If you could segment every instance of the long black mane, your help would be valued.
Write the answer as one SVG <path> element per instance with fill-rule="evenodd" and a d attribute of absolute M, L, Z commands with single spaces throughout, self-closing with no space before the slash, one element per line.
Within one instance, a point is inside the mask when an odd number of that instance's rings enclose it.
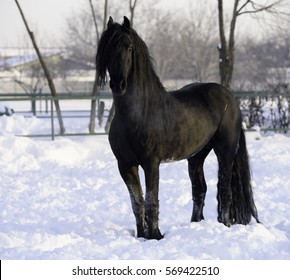
<path fill-rule="evenodd" d="M 123 29 L 121 25 L 114 23 L 113 25 L 109 26 L 108 27 L 106 31 L 104 31 L 101 37 L 98 47 L 98 51 L 96 57 L 96 61 L 97 79 L 99 86 L 104 86 L 107 82 L 107 68 L 112 56 L 113 55 L 119 51 L 119 47 L 121 40 L 122 35 L 123 37 Z M 114 51 L 112 50 L 112 46 L 115 46 Z"/>

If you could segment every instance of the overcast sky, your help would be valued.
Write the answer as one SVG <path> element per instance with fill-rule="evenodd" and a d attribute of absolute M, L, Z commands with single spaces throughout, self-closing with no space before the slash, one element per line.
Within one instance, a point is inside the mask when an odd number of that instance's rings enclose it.
<path fill-rule="evenodd" d="M 25 14 L 31 30 L 37 35 L 38 41 L 41 41 L 41 45 L 45 46 L 47 41 L 50 46 L 56 44 L 64 32 L 66 24 L 66 20 L 69 16 L 71 14 L 81 8 L 87 7 L 89 11 L 89 0 L 18 0 Z M 7 47 L 23 45 L 25 42 L 29 42 L 25 28 L 14 0 L 0 0 L 0 47 Z M 159 1 L 161 7 L 165 9 L 169 6 L 175 10 L 180 11 L 188 6 L 189 1 L 194 1 L 192 0 L 155 0 L 155 3 Z M 217 5 L 217 0 L 206 0 L 207 5 Z M 128 0 L 120 0 L 126 8 L 128 5 Z M 225 5 L 232 3 L 232 0 L 225 0 Z M 240 26 L 244 25 L 246 18 L 244 16 L 243 22 Z M 150 3 L 146 0 L 142 0 L 143 3 Z M 197 1 L 206 1 L 204 0 L 194 0 Z M 266 0 L 258 0 L 262 2 Z M 119 21 L 123 19 L 115 19 Z"/>
<path fill-rule="evenodd" d="M 68 16 L 79 8 L 87 6 L 89 10 L 89 0 L 18 0 L 23 10 L 28 22 L 30 29 L 39 35 L 41 35 L 42 40 L 47 36 L 49 40 L 56 38 L 58 39 L 65 27 L 66 19 Z M 20 44 L 23 39 L 27 35 L 21 18 L 15 2 L 14 0 L 0 0 L 0 47 L 7 46 L 14 46 Z M 187 2 L 188 0 L 160 0 L 158 1 L 168 3 L 165 5 L 172 5 L 174 2 L 178 8 L 182 2 Z M 119 0 L 125 4 L 128 5 L 127 0 Z"/>
<path fill-rule="evenodd" d="M 89 11 L 89 0 L 18 0 L 23 10 L 31 30 L 37 35 L 38 39 L 41 38 L 41 44 L 44 45 L 46 37 L 51 45 L 52 40 L 58 40 L 65 28 L 66 18 L 75 11 L 81 8 L 87 7 Z M 22 45 L 26 41 L 27 43 L 27 34 L 18 10 L 16 5 L 15 0 L 0 0 L 0 47 L 7 46 L 13 46 Z M 154 3 L 159 2 L 159 6 L 165 9 L 170 7 L 177 11 L 185 8 L 190 0 L 155 0 Z M 124 3 L 124 7 L 128 7 L 128 0 L 120 0 L 120 3 Z M 212 2 L 216 6 L 216 0 L 207 0 L 208 3 Z M 140 2 L 149 3 L 147 0 L 139 0 Z M 205 0 L 197 0 L 201 2 Z M 119 21 L 123 19 L 115 19 Z"/>
<path fill-rule="evenodd" d="M 41 32 L 44 39 L 47 35 L 51 38 L 60 36 L 60 31 L 65 23 L 65 18 L 74 10 L 84 2 L 84 0 L 18 0 L 23 10 L 32 31 L 39 33 Z M 14 0 L 0 0 L 0 46 L 14 46 L 20 43 L 23 38 L 26 34 L 25 28 Z"/>

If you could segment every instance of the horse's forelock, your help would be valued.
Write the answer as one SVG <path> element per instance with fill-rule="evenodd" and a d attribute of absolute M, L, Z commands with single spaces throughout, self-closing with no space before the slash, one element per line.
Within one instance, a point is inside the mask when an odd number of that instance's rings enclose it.
<path fill-rule="evenodd" d="M 108 65 L 113 56 L 117 55 L 120 49 L 122 41 L 122 37 L 125 34 L 129 35 L 132 41 L 133 46 L 134 50 L 134 58 L 135 64 L 137 64 L 143 68 L 147 63 L 147 65 L 151 63 L 151 58 L 147 47 L 143 40 L 139 36 L 132 28 L 130 30 L 123 28 L 119 23 L 114 23 L 109 26 L 107 30 L 103 33 L 99 42 L 98 49 L 96 57 L 96 65 L 98 84 L 103 87 L 107 81 L 107 71 Z"/>
<path fill-rule="evenodd" d="M 98 85 L 103 86 L 106 84 L 107 80 L 106 75 L 107 77 L 107 69 L 112 53 L 112 46 L 113 46 L 117 43 L 120 38 L 120 25 L 115 23 L 114 23 L 105 31 L 103 33 L 101 37 L 99 42 L 98 47 L 96 58 L 96 66 Z"/>

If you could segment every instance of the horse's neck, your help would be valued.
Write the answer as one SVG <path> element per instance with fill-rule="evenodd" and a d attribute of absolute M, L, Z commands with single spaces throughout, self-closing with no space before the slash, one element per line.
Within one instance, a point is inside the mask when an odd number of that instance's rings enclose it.
<path fill-rule="evenodd" d="M 130 119 L 134 119 L 138 122 L 141 119 L 147 119 L 149 115 L 154 114 L 154 111 L 163 106 L 167 98 L 167 94 L 154 70 L 152 68 L 152 71 L 148 73 L 143 73 L 142 77 L 132 76 L 130 77 L 128 82 L 127 91 L 124 96 L 116 98 L 116 112 L 121 114 L 130 116 Z"/>
<path fill-rule="evenodd" d="M 153 102 L 159 102 L 165 97 L 164 95 L 166 92 L 163 86 L 155 72 L 152 66 L 148 67 L 147 71 L 143 73 L 139 73 L 139 78 L 137 73 L 135 75 L 131 81 L 132 88 L 137 98 L 142 98 L 145 102 L 145 99 L 149 99 Z M 137 97 L 138 93 L 141 96 Z"/>
<path fill-rule="evenodd" d="M 143 81 L 141 78 L 135 85 L 134 82 L 132 88 L 134 96 L 136 96 L 137 101 L 141 108 L 148 107 L 146 110 L 154 110 L 162 105 L 163 102 L 166 97 L 166 92 L 163 86 L 158 77 L 152 69 L 152 72 L 147 74 L 143 75 Z"/>

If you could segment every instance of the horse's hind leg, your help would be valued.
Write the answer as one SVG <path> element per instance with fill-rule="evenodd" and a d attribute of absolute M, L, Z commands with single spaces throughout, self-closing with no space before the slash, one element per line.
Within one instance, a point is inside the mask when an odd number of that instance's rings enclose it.
<path fill-rule="evenodd" d="M 138 166 L 129 166 L 123 163 L 118 162 L 119 171 L 128 189 L 130 196 L 133 212 L 135 216 L 136 220 L 137 232 L 137 237 L 142 237 L 147 238 L 148 232 L 148 228 L 146 220 L 145 211 L 145 205 L 138 173 Z"/>
<path fill-rule="evenodd" d="M 232 180 L 233 164 L 234 157 L 237 149 L 237 141 L 239 134 L 231 132 L 233 133 L 223 134 L 223 138 L 221 137 L 216 142 L 214 148 L 215 153 L 217 157 L 219 166 L 218 173 L 217 197 L 218 203 L 218 221 L 222 223 L 227 226 L 229 226 L 233 223 L 231 215 L 232 194 L 231 181 Z"/>
<path fill-rule="evenodd" d="M 188 169 L 189 175 L 192 185 L 193 210 L 192 213 L 191 222 L 198 222 L 204 219 L 203 212 L 204 202 L 206 194 L 207 188 L 206 182 L 204 176 L 203 164 L 205 159 L 211 150 L 212 148 L 208 145 L 195 155 L 188 159 Z"/>
<path fill-rule="evenodd" d="M 218 208 L 218 220 L 219 222 L 225 224 L 223 225 L 229 226 L 232 224 L 230 214 L 230 210 L 232 199 L 232 191 L 230 186 L 232 169 L 231 165 L 228 161 L 226 164 L 223 160 L 218 159 L 219 164 L 218 179 L 218 188 L 217 192 Z"/>

